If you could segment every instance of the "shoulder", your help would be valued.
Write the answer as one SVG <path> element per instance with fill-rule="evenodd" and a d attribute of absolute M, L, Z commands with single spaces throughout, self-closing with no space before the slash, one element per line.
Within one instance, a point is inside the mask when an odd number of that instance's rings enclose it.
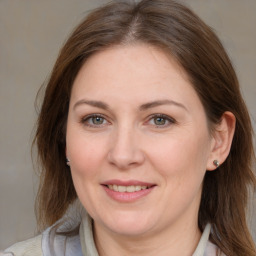
<path fill-rule="evenodd" d="M 42 239 L 42 235 L 38 235 L 38 236 L 15 244 L 5 250 L 2 255 L 5 256 L 42 256 L 42 245 L 41 247 Z"/>

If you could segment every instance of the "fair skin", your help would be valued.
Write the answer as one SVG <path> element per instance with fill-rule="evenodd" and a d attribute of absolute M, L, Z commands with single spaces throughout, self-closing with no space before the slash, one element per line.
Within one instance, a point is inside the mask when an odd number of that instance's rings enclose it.
<path fill-rule="evenodd" d="M 74 185 L 80 200 L 94 221 L 94 235 L 97 248 L 100 256 L 131 255 L 171 255 L 188 256 L 193 254 L 201 235 L 197 225 L 198 214 L 203 180 L 206 170 L 216 170 L 212 160 L 217 159 L 222 163 L 229 152 L 235 122 L 232 114 L 228 112 L 224 114 L 221 122 L 214 133 L 210 133 L 204 109 L 195 91 L 191 85 L 185 73 L 173 59 L 155 47 L 143 44 L 130 46 L 116 46 L 93 55 L 83 66 L 77 76 L 73 85 L 68 116 L 66 141 L 67 145 L 66 152 L 70 165 Z"/>

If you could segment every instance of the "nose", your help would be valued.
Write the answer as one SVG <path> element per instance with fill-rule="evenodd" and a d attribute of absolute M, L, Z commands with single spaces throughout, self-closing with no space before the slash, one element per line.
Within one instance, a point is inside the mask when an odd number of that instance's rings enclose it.
<path fill-rule="evenodd" d="M 140 142 L 139 135 L 131 129 L 128 129 L 127 127 L 123 129 L 121 129 L 114 134 L 111 140 L 110 148 L 108 154 L 108 160 L 110 164 L 115 165 L 118 169 L 125 170 L 141 165 L 144 162 L 145 158 Z"/>

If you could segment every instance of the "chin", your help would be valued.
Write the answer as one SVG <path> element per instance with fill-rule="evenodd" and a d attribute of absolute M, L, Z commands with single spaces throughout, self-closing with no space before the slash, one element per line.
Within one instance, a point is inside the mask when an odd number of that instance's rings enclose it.
<path fill-rule="evenodd" d="M 110 215 L 109 218 L 101 221 L 105 227 L 107 229 L 110 231 L 119 235 L 130 236 L 134 236 L 134 237 L 143 235 L 153 229 L 154 225 L 154 218 L 149 216 L 150 215 L 146 216 L 143 213 L 139 214 L 136 212 L 132 215 L 131 212 L 127 213 L 122 212 L 122 213 Z"/>
<path fill-rule="evenodd" d="M 149 231 L 150 230 L 148 225 L 142 225 L 137 222 L 133 222 L 132 224 L 130 223 L 122 223 L 112 226 L 107 227 L 112 231 L 112 232 L 117 234 L 123 236 L 137 237 L 142 235 L 148 233 Z"/>

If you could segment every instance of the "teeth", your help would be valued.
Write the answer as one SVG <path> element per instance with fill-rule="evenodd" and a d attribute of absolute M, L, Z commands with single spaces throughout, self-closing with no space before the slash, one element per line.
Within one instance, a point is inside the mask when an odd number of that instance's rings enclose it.
<path fill-rule="evenodd" d="M 126 192 L 135 192 L 136 190 L 136 186 L 127 186 L 126 188 Z M 139 186 L 138 185 L 138 187 L 139 187 Z M 139 190 L 138 189 L 138 191 L 139 191 Z"/>
<path fill-rule="evenodd" d="M 134 192 L 147 189 L 147 186 L 132 186 L 134 185 L 130 186 L 121 186 L 117 185 L 113 184 L 115 185 L 107 185 L 110 190 L 113 190 L 119 192 Z"/>
<path fill-rule="evenodd" d="M 121 192 L 126 192 L 126 187 L 124 186 L 118 186 L 118 191 Z"/>

